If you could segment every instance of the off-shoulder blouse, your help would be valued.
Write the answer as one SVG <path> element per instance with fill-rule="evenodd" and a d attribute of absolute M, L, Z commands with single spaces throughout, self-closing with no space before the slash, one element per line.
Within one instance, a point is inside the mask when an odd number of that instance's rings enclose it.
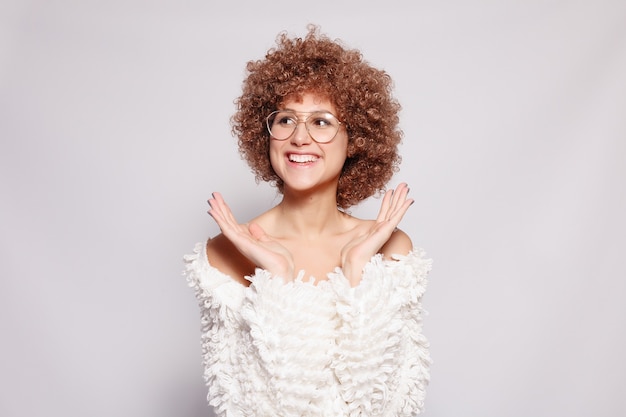
<path fill-rule="evenodd" d="M 415 416 L 423 410 L 431 360 L 428 342 L 422 333 L 422 300 L 432 262 L 424 257 L 423 249 L 414 249 L 406 256 L 395 255 L 393 260 L 384 260 L 381 255 L 374 256 L 364 268 L 361 282 L 353 288 L 338 267 L 327 278 L 315 284 L 313 279 L 305 279 L 302 271 L 295 281 L 286 282 L 262 269 L 256 269 L 255 274 L 247 278 L 252 284 L 245 286 L 213 267 L 207 258 L 205 243 L 198 243 L 192 254 L 184 256 L 186 280 L 194 290 L 201 311 L 201 342 L 205 381 L 208 387 L 208 401 L 218 417 L 341 416 Z"/>

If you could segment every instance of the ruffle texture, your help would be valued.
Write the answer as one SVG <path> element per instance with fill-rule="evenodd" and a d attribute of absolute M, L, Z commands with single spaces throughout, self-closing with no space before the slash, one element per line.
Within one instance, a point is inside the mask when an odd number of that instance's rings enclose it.
<path fill-rule="evenodd" d="M 425 392 L 429 379 L 430 359 L 427 340 L 422 333 L 422 316 L 421 299 L 426 287 L 431 261 L 424 258 L 423 251 L 416 249 L 407 255 L 388 262 L 378 254 L 365 266 L 361 283 L 353 289 L 339 268 L 329 275 L 329 279 L 316 285 L 299 277 L 291 283 L 274 277 L 259 268 L 250 279 L 252 285 L 245 287 L 208 264 L 204 243 L 198 243 L 193 254 L 184 256 L 188 284 L 194 289 L 201 309 L 201 339 L 205 381 L 208 387 L 208 400 L 219 417 L 322 416 L 335 417 L 414 416 L 423 411 Z"/>

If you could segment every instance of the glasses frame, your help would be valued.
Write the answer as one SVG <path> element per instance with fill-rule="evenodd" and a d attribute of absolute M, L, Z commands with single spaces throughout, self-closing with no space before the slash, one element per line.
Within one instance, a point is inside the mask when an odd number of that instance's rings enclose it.
<path fill-rule="evenodd" d="M 317 143 L 321 143 L 323 144 L 332 142 L 335 138 L 343 124 L 334 114 L 328 111 L 320 110 L 322 111 L 302 112 L 297 112 L 290 110 L 275 110 L 266 117 L 265 119 L 267 131 L 269 132 L 271 138 L 275 140 L 282 141 L 289 139 L 293 135 L 297 129 L 297 124 L 304 123 L 307 133 L 311 139 Z M 308 124 L 306 123 L 310 116 L 314 114 L 328 114 L 332 116 L 339 124 L 335 133 L 332 138 L 327 141 L 318 141 L 310 132 Z M 286 137 L 282 139 L 279 139 L 272 134 L 270 120 L 275 115 L 283 112 L 288 113 L 292 113 L 295 117 L 296 123 L 294 127 L 292 132 Z M 308 114 L 308 116 L 302 120 L 298 116 L 298 114 Z"/>

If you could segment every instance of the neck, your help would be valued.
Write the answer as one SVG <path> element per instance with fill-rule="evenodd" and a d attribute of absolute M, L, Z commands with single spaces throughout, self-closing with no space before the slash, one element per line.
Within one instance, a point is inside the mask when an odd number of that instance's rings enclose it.
<path fill-rule="evenodd" d="M 345 214 L 338 210 L 336 200 L 335 194 L 329 195 L 330 194 L 323 195 L 312 193 L 305 194 L 301 193 L 296 194 L 286 191 L 282 201 L 276 207 L 277 213 L 280 217 L 280 223 L 283 230 L 281 234 L 288 236 L 296 236 L 314 239 L 315 238 L 331 232 L 335 233 L 341 229 L 341 222 L 345 218 Z"/>

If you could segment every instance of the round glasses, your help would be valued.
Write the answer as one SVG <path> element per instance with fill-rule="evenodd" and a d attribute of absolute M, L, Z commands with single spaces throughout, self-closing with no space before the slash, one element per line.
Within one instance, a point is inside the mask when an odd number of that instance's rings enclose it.
<path fill-rule="evenodd" d="M 299 123 L 304 123 L 307 131 L 310 136 L 315 142 L 322 143 L 327 143 L 333 140 L 337 133 L 341 124 L 342 124 L 332 113 L 324 111 L 310 112 L 297 112 L 301 114 L 309 114 L 304 120 L 299 120 L 296 112 L 289 110 L 278 110 L 271 113 L 266 119 L 267 128 L 270 134 L 274 139 L 282 141 L 288 139 L 294 132 Z"/>

